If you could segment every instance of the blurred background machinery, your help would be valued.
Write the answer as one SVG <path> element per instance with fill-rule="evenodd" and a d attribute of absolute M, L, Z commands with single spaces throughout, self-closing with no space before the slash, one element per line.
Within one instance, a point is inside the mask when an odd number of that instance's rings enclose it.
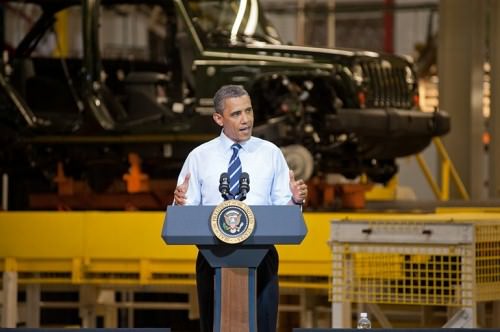
<path fill-rule="evenodd" d="M 427 147 L 433 138 L 445 135 L 451 129 L 448 113 L 437 109 L 427 113 L 421 110 L 415 64 L 410 56 L 393 54 L 389 26 L 386 34 L 373 36 L 366 40 L 384 39 L 385 47 L 366 45 L 364 49 L 306 47 L 285 44 L 265 14 L 265 7 L 258 2 L 218 1 L 158 1 L 154 3 L 109 1 L 44 1 L 20 2 L 13 0 L 5 7 L 14 14 L 5 25 L 16 33 L 6 33 L 1 93 L 3 107 L 0 138 L 7 148 L 0 157 L 1 172 L 10 177 L 11 198 L 8 205 L 13 209 L 48 208 L 30 203 L 29 195 L 76 191 L 76 186 L 59 187 L 62 183 L 83 182 L 80 190 L 94 193 L 123 192 L 123 175 L 127 169 L 127 161 L 134 160 L 133 170 L 140 163 L 146 180 L 170 180 L 175 178 L 188 150 L 218 133 L 210 118 L 212 110 L 211 99 L 217 86 L 230 83 L 243 84 L 251 95 L 255 112 L 254 134 L 272 141 L 281 147 L 298 176 L 307 180 L 314 175 L 320 181 L 334 173 L 356 183 L 362 175 L 368 182 L 386 185 L 398 172 L 397 158 L 419 153 Z M 321 4 L 317 3 L 298 11 L 309 17 L 322 9 Z M 394 18 L 382 16 L 377 18 L 385 24 Z M 141 193 L 157 186 L 142 186 Z M 322 26 L 319 22 L 302 26 Z M 161 190 L 169 194 L 172 187 Z M 135 181 L 128 174 L 125 179 Z M 386 10 L 379 6 L 374 11 Z"/>

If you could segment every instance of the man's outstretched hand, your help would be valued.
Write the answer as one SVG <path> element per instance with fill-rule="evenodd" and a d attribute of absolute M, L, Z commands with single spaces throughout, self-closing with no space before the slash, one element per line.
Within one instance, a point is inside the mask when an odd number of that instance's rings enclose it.
<path fill-rule="evenodd" d="M 299 179 L 301 180 L 295 180 L 294 172 L 290 170 L 290 189 L 292 193 L 292 197 L 293 203 L 298 204 L 302 204 L 305 202 L 308 193 L 307 186 L 304 181 L 305 180 Z"/>
<path fill-rule="evenodd" d="M 174 199 L 175 205 L 185 205 L 187 200 L 187 198 L 186 194 L 188 190 L 190 174 L 189 172 L 185 177 L 183 183 L 176 187 L 175 191 L 174 192 Z"/>

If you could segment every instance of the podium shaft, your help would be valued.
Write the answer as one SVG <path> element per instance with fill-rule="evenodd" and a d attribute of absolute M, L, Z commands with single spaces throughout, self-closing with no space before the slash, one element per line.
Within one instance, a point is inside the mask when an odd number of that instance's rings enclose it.
<path fill-rule="evenodd" d="M 232 332 L 236 331 L 249 332 L 256 332 L 256 268 L 216 268 L 215 285 L 215 294 L 214 327 L 214 332 Z"/>

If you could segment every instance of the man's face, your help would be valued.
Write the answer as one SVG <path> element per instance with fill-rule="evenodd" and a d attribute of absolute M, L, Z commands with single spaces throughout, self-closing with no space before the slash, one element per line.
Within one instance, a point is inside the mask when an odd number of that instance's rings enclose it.
<path fill-rule="evenodd" d="M 235 142 L 242 142 L 248 140 L 252 134 L 253 122 L 253 112 L 250 97 L 245 95 L 240 97 L 225 99 L 224 106 L 224 110 L 222 115 L 218 113 L 214 113 L 213 118 L 218 125 L 223 127 L 225 135 L 227 136 Z"/>

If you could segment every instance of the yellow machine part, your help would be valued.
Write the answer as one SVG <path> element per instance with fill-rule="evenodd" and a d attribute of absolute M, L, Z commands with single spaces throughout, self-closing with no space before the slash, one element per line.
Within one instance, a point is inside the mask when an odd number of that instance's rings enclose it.
<path fill-rule="evenodd" d="M 20 283 L 80 283 L 142 284 L 194 284 L 195 262 L 197 251 L 196 246 L 184 245 L 166 245 L 160 237 L 165 213 L 157 212 L 0 212 L 0 271 L 18 271 Z M 328 278 L 331 268 L 330 249 L 328 245 L 330 214 L 306 214 L 308 235 L 300 246 L 279 246 L 280 264 L 280 275 L 285 277 L 284 284 L 315 288 L 328 288 Z"/>
<path fill-rule="evenodd" d="M 195 261 L 197 250 L 195 246 L 166 245 L 160 237 L 164 216 L 163 212 L 0 212 L 0 271 L 18 271 L 18 283 L 23 284 L 33 283 L 58 284 L 158 285 L 194 285 Z M 478 297 L 486 300 L 494 293 L 491 281 L 494 274 L 500 273 L 497 256 L 500 240 L 500 214 L 497 208 L 479 211 L 478 209 L 437 209 L 437 213 L 422 214 L 379 213 L 304 213 L 308 234 L 300 245 L 278 245 L 280 260 L 280 283 L 282 287 L 329 289 L 332 275 L 332 256 L 330 243 L 330 221 L 335 220 L 361 220 L 371 222 L 394 222 L 411 225 L 417 222 L 454 221 L 477 221 L 476 262 L 489 268 L 477 270 Z M 401 255 L 389 250 L 382 252 L 359 251 L 354 253 L 346 246 L 346 254 L 352 253 L 355 276 L 362 279 L 403 280 L 408 277 L 408 267 L 440 268 L 431 264 L 431 256 L 424 251 L 416 251 L 409 255 Z"/>

